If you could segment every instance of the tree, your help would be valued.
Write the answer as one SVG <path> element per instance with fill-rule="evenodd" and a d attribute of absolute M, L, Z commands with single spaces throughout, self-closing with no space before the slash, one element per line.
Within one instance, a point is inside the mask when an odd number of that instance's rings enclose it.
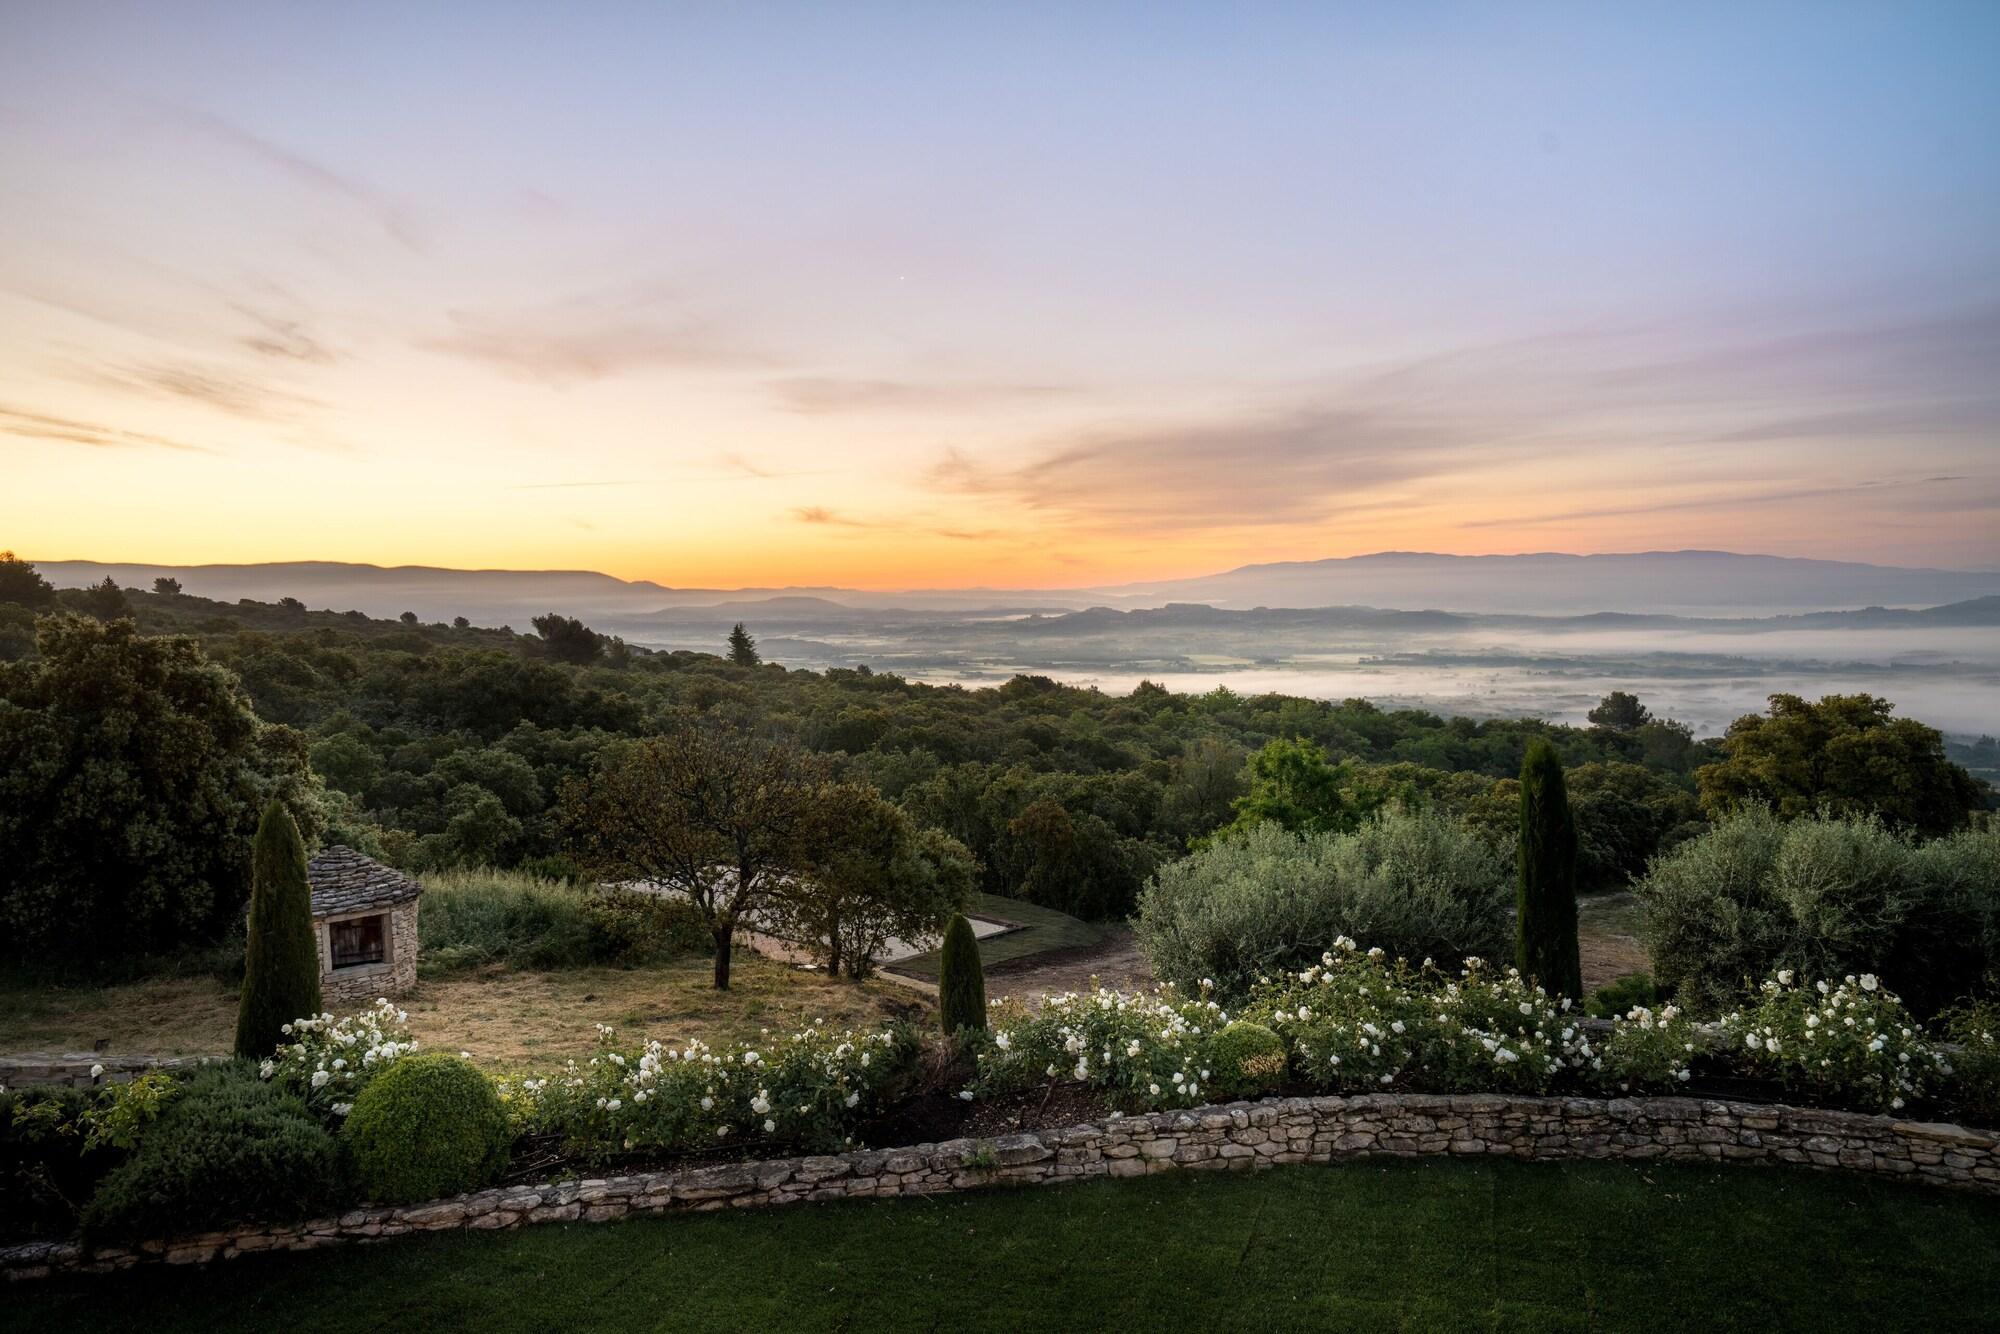
<path fill-rule="evenodd" d="M 1541 984 L 1552 995 L 1582 999 L 1576 894 L 1577 831 L 1568 801 L 1561 760 L 1548 740 L 1537 738 L 1528 747 L 1520 778 L 1521 799 L 1517 862 L 1516 963 L 1522 974 Z"/>
<path fill-rule="evenodd" d="M 164 596 L 179 596 L 183 591 L 182 585 L 178 579 L 170 576 L 162 576 L 154 578 L 153 589 L 156 594 Z"/>
<path fill-rule="evenodd" d="M 829 974 L 865 978 L 889 939 L 914 940 L 937 935 L 951 915 L 964 907 L 976 873 L 973 857 L 961 844 L 936 830 L 918 831 L 901 809 L 883 799 L 872 788 L 844 782 L 823 788 L 814 804 L 815 824 L 801 840 L 798 869 L 775 898 L 773 918 L 783 935 L 822 948 Z"/>
<path fill-rule="evenodd" d="M 596 661 L 602 653 L 601 637 L 580 620 L 551 612 L 532 619 L 532 625 L 539 635 L 548 654 L 559 661 L 581 665 Z"/>
<path fill-rule="evenodd" d="M 988 1024 L 982 962 L 976 936 L 967 918 L 961 913 L 953 915 L 944 933 L 939 971 L 939 1003 L 941 1026 L 948 1036 L 971 1030 L 984 1030 Z"/>
<path fill-rule="evenodd" d="M 728 657 L 731 662 L 743 667 L 755 667 L 761 665 L 762 659 L 756 647 L 756 642 L 741 622 L 737 622 L 728 636 Z"/>
<path fill-rule="evenodd" d="M 420 622 L 416 612 L 407 610 L 400 614 L 399 619 L 400 623 L 406 626 L 415 626 Z"/>
<path fill-rule="evenodd" d="M 279 600 L 277 605 L 286 611 L 296 614 L 303 614 L 306 610 L 305 604 L 299 598 L 292 596 L 282 596 Z"/>
<path fill-rule="evenodd" d="M 319 1015 L 321 1008 L 320 966 L 312 918 L 305 849 L 296 824 L 283 804 L 274 800 L 265 807 L 251 848 L 252 885 L 247 927 L 244 982 L 240 996 L 234 1054 L 255 1059 L 269 1056 L 283 1039 L 282 1027 L 301 1017 Z"/>
<path fill-rule="evenodd" d="M 129 620 L 103 624 L 72 615 L 45 616 L 38 626 L 39 660 L 0 666 L 0 894 L 0 950 L 21 956 L 52 952 L 106 960 L 134 952 L 169 950 L 212 938 L 235 917 L 247 894 L 251 836 L 269 799 L 283 800 L 310 837 L 320 817 L 302 734 L 259 722 L 233 675 L 209 661 L 190 637 L 143 637 Z"/>
<path fill-rule="evenodd" d="M 714 987 L 728 989 L 733 932 L 745 913 L 768 906 L 802 865 L 802 846 L 817 822 L 814 804 L 829 775 L 824 761 L 786 742 L 767 741 L 695 724 L 685 724 L 658 737 L 617 747 L 605 754 L 593 774 L 565 783 L 561 803 L 574 857 L 590 873 L 608 880 L 654 886 L 686 897 L 706 918 L 715 947 Z"/>
<path fill-rule="evenodd" d="M 470 628 L 470 622 L 468 618 L 462 615 L 454 617 L 452 624 L 454 629 L 462 631 Z"/>
<path fill-rule="evenodd" d="M 1866 694 L 1825 697 L 1815 703 L 1791 694 L 1771 695 L 1769 715 L 1748 715 L 1733 722 L 1721 744 L 1725 758 L 1695 771 L 1702 807 L 1713 818 L 1755 802 L 1769 805 L 1782 818 L 1793 819 L 1821 812 L 1847 816 L 1874 814 L 1896 828 L 1931 836 L 1962 827 L 1984 804 L 1983 786 L 1947 756 L 1941 732 L 1910 719 L 1891 719 L 1892 703 Z"/>
<path fill-rule="evenodd" d="M 56 590 L 31 562 L 17 558 L 12 551 L 0 551 L 0 603 L 12 603 L 34 608 L 48 608 L 56 602 Z"/>
<path fill-rule="evenodd" d="M 1637 696 L 1627 692 L 1614 690 L 1602 698 L 1601 702 L 1587 714 L 1587 720 L 1595 726 L 1622 733 L 1632 733 L 1653 720 L 1651 712 L 1640 701 Z"/>
<path fill-rule="evenodd" d="M 1239 832 L 1269 820 L 1294 833 L 1346 832 L 1357 828 L 1366 817 L 1384 805 L 1393 793 L 1367 779 L 1351 759 L 1331 765 L 1322 746 L 1303 737 L 1270 741 L 1250 758 L 1247 770 L 1250 792 L 1233 803 L 1234 819 L 1222 833 Z"/>
<path fill-rule="evenodd" d="M 103 581 L 84 590 L 80 597 L 80 606 L 90 615 L 101 621 L 108 621 L 131 616 L 131 606 L 124 592 L 111 577 L 107 576 Z"/>

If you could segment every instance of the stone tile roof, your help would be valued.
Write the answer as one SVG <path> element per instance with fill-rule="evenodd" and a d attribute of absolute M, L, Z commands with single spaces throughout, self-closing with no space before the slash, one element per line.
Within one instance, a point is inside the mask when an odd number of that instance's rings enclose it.
<path fill-rule="evenodd" d="M 311 912 L 316 918 L 376 908 L 384 908 L 417 898 L 423 888 L 416 880 L 342 845 L 331 845 L 308 859 L 308 879 L 311 892 Z"/>

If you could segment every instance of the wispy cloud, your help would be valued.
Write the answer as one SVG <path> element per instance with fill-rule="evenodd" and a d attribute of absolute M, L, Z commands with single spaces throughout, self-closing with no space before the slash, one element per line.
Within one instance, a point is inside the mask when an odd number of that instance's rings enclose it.
<path fill-rule="evenodd" d="M 231 308 L 255 325 L 257 331 L 239 339 L 243 346 L 264 356 L 318 364 L 329 364 L 336 359 L 328 346 L 307 330 L 303 320 L 287 318 L 240 303 L 231 303 Z"/>
<path fill-rule="evenodd" d="M 367 211 L 384 232 L 411 251 L 423 251 L 422 239 L 404 207 L 386 194 L 303 153 L 277 143 L 210 112 L 180 105 L 164 105 L 158 110 L 161 122 L 232 148 L 309 187 L 356 204 Z"/>
<path fill-rule="evenodd" d="M 264 419 L 282 419 L 295 414 L 299 409 L 321 406 L 315 399 L 222 369 L 182 363 L 109 363 L 84 369 L 79 378 L 140 394 L 178 398 L 197 402 L 234 415 Z"/>
<path fill-rule="evenodd" d="M 1368 512 L 1418 511 L 1472 478 L 1492 479 L 1494 505 L 1512 489 L 1508 470 L 1537 462 L 1628 458 L 1634 487 L 1678 490 L 1676 498 L 1479 518 L 1462 526 L 1488 528 L 1672 511 L 1720 510 L 1812 500 L 1885 485 L 1824 482 L 1812 446 L 1934 442 L 1925 475 L 1956 462 L 2000 432 L 2000 401 L 1989 367 L 2000 362 L 2000 311 L 1980 308 L 1929 319 L 1863 323 L 1757 338 L 1709 351 L 1716 339 L 1690 331 L 1601 329 L 1460 350 L 1366 370 L 1300 393 L 1294 406 L 1076 432 L 1025 450 L 974 454 L 946 448 L 923 478 L 934 491 L 992 497 L 1067 531 L 1159 534 L 1319 524 Z M 1688 466 L 1721 445 L 1755 450 L 1771 484 L 1761 491 L 1721 481 L 1708 497 L 1687 496 Z M 1672 355 L 1690 341 L 1705 347 L 1698 355 Z"/>
<path fill-rule="evenodd" d="M 754 368 L 771 366 L 772 357 L 719 317 L 697 309 L 687 295 L 658 282 L 637 281 L 625 286 L 584 292 L 537 306 L 509 309 L 458 309 L 448 312 L 449 330 L 421 341 L 432 349 L 484 362 L 511 376 L 559 385 L 597 379 L 646 367 Z"/>
<path fill-rule="evenodd" d="M 1078 386 L 1057 383 L 944 381 L 797 376 L 773 380 L 770 386 L 779 403 L 793 412 L 814 416 L 853 412 L 961 411 L 1027 401 L 1049 401 L 1076 395 Z"/>
<path fill-rule="evenodd" d="M 24 438 L 56 441 L 103 449 L 159 448 L 182 452 L 215 454 L 221 451 L 150 433 L 125 430 L 103 424 L 0 406 L 0 432 Z"/>

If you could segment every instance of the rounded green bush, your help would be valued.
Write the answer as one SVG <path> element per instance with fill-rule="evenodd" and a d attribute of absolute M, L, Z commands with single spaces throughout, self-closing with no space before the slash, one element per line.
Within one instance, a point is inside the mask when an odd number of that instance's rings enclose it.
<path fill-rule="evenodd" d="M 460 1193 L 488 1184 L 506 1164 L 511 1140 L 506 1114 L 492 1083 L 466 1060 L 443 1053 L 420 1053 L 397 1061 L 360 1091 L 342 1131 L 360 1184 L 369 1198 L 387 1202 L 412 1202 Z"/>
<path fill-rule="evenodd" d="M 1236 1021 L 1230 1023 L 1212 1038 L 1209 1050 L 1210 1072 L 1209 1086 L 1219 1095 L 1241 1098 L 1261 1096 L 1278 1088 L 1284 1081 L 1288 1068 L 1288 1054 L 1282 1038 L 1267 1026 L 1247 1021 Z"/>

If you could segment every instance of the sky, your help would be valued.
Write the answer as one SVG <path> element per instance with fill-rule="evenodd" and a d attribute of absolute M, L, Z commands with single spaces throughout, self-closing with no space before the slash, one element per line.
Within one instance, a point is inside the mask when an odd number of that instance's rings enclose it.
<path fill-rule="evenodd" d="M 0 4 L 0 543 L 31 558 L 190 563 L 317 559 L 495 568 L 587 568 L 679 586 L 1084 586 L 1389 549 L 1479 553 L 1713 548 L 1918 565 L 2000 569 L 2000 3 L 973 5 L 199 5 Z"/>

